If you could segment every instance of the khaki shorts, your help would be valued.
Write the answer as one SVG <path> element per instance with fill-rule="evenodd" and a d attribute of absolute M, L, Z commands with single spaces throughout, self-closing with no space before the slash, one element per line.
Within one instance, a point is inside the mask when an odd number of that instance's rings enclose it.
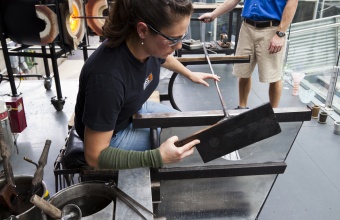
<path fill-rule="evenodd" d="M 269 83 L 274 82 L 281 80 L 282 76 L 283 68 L 283 64 L 286 48 L 286 40 L 281 51 L 277 53 L 273 54 L 269 54 L 269 46 L 271 38 L 276 34 L 277 28 L 276 26 L 265 28 L 256 28 L 253 26 L 244 22 L 243 23 L 240 31 L 238 43 L 236 51 L 236 55 L 251 55 L 250 63 L 238 64 L 234 65 L 233 75 L 240 78 L 250 78 L 254 70 L 256 64 L 258 64 L 259 82 Z"/>

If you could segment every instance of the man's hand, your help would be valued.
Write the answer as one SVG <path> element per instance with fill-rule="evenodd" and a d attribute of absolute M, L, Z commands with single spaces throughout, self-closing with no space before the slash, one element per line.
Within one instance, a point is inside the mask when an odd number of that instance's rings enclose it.
<path fill-rule="evenodd" d="M 205 13 L 199 17 L 197 18 L 200 20 L 205 23 L 206 23 L 212 22 L 215 18 L 213 18 L 213 14 L 211 12 L 209 13 Z"/>
<path fill-rule="evenodd" d="M 186 144 L 181 147 L 177 147 L 173 144 L 177 141 L 178 141 L 178 137 L 177 136 L 173 136 L 165 141 L 166 142 L 162 143 L 159 149 L 164 164 L 166 164 L 178 162 L 182 159 L 193 154 L 194 150 L 194 146 L 200 143 L 200 141 L 196 139 Z"/>
<path fill-rule="evenodd" d="M 275 34 L 273 38 L 271 39 L 270 44 L 268 49 L 270 54 L 273 54 L 278 52 L 281 51 L 282 48 L 284 44 L 285 39 L 284 37 L 280 37 Z"/>

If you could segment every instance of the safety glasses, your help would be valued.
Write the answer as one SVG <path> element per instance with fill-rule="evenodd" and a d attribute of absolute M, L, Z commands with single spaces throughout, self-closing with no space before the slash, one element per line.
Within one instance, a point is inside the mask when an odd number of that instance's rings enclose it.
<path fill-rule="evenodd" d="M 148 24 L 146 24 L 148 27 L 156 33 L 160 35 L 165 38 L 164 43 L 168 45 L 169 46 L 174 46 L 178 44 L 178 43 L 183 41 L 187 35 L 188 34 L 188 30 L 182 37 L 179 38 L 176 38 L 170 37 L 162 33 L 154 28 Z"/>

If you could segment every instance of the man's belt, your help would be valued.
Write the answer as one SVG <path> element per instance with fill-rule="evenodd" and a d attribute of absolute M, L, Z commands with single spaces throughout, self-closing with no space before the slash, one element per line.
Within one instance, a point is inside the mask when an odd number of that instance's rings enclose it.
<path fill-rule="evenodd" d="M 278 26 L 280 23 L 281 22 L 277 20 L 261 21 L 256 21 L 249 19 L 245 18 L 244 21 L 245 22 L 257 28 L 264 28 L 274 26 Z"/>

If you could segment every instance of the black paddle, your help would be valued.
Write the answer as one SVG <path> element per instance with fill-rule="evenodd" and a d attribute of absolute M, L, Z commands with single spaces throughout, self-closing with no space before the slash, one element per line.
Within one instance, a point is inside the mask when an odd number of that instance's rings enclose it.
<path fill-rule="evenodd" d="M 260 106 L 250 110 L 248 110 L 234 117 L 230 117 L 219 88 L 217 81 L 215 81 L 216 86 L 225 117 L 215 124 L 197 132 L 194 134 L 175 143 L 176 146 L 181 146 L 195 139 L 199 139 L 200 143 L 196 147 L 202 159 L 205 163 L 218 158 L 252 144 L 275 135 L 281 132 L 281 129 L 275 115 L 270 103 L 266 103 Z M 203 40 L 203 46 L 204 52 L 212 73 L 215 74 L 213 69 Z"/>

